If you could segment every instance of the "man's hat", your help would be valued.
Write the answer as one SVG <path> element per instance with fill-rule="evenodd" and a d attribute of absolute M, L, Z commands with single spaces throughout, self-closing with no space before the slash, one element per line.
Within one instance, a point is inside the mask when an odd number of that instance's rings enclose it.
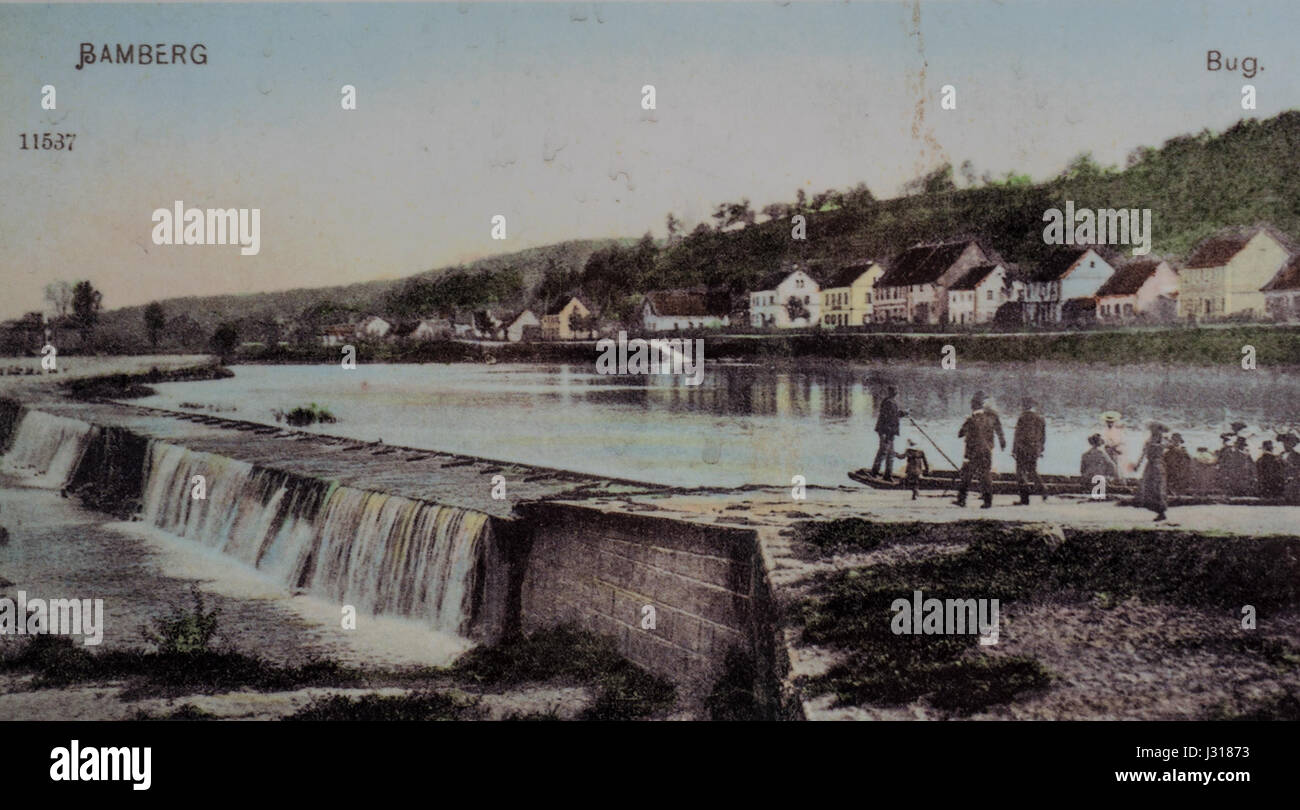
<path fill-rule="evenodd" d="M 977 392 L 973 395 L 971 400 L 972 404 L 981 405 L 986 401 L 987 395 L 981 390 L 977 390 Z"/>
<path fill-rule="evenodd" d="M 1247 428 L 1247 423 L 1237 421 L 1239 422 L 1233 422 L 1230 426 L 1233 433 L 1239 433 Z"/>

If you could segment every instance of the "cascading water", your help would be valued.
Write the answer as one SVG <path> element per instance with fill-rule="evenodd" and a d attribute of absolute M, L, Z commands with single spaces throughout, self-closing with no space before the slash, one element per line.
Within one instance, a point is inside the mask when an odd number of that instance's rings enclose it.
<path fill-rule="evenodd" d="M 161 442 L 149 444 L 143 500 L 143 519 L 171 533 L 195 540 L 262 570 L 285 584 L 378 614 L 400 615 L 429 622 L 434 629 L 469 637 L 475 610 L 475 594 L 480 588 L 480 560 L 490 539 L 488 517 L 482 513 L 260 469 L 240 461 Z M 193 497 L 197 486 L 204 487 L 204 499 Z"/>
<path fill-rule="evenodd" d="M 75 471 L 91 439 L 98 429 L 85 422 L 29 409 L 22 414 L 11 447 L 4 457 L 2 467 L 5 471 L 23 476 L 34 486 L 59 489 L 64 486 Z"/>

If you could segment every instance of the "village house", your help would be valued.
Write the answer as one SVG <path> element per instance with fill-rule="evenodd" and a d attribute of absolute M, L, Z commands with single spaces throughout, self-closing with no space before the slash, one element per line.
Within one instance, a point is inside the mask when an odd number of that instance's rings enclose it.
<path fill-rule="evenodd" d="M 978 324 L 990 322 L 1001 305 L 1011 299 L 1012 288 L 1009 282 L 1007 269 L 1000 263 L 984 263 L 971 268 L 949 286 L 947 292 L 948 298 L 947 309 L 948 323 L 962 325 Z"/>
<path fill-rule="evenodd" d="M 378 316 L 372 315 L 361 320 L 356 326 L 356 337 L 365 339 L 376 340 L 385 338 L 393 329 L 392 323 Z"/>
<path fill-rule="evenodd" d="M 1123 323 L 1137 321 L 1167 322 L 1175 319 L 1179 289 L 1179 276 L 1167 261 L 1156 259 L 1138 259 L 1123 265 L 1096 291 L 1096 318 L 1103 323 Z"/>
<path fill-rule="evenodd" d="M 709 295 L 703 290 L 669 290 L 648 292 L 644 297 L 641 310 L 642 323 L 645 331 L 670 331 L 686 329 L 719 328 L 730 325 L 729 298 Z"/>
<path fill-rule="evenodd" d="M 874 313 L 876 322 L 904 322 L 928 324 L 939 324 L 948 322 L 948 287 L 972 268 L 996 260 L 973 239 L 934 244 L 920 244 L 907 249 L 897 257 L 876 283 Z"/>
<path fill-rule="evenodd" d="M 443 318 L 427 318 L 414 322 L 405 336 L 408 340 L 418 341 L 441 340 L 450 338 L 454 333 L 450 320 Z"/>
<path fill-rule="evenodd" d="M 1058 324 L 1064 321 L 1064 303 L 1073 299 L 1092 299 L 1099 289 L 1115 272 L 1111 262 L 1093 247 L 1075 247 L 1055 250 L 1027 280 L 1025 318 L 1028 323 L 1041 324 Z M 1072 307 L 1075 319 L 1079 317 L 1077 304 Z"/>
<path fill-rule="evenodd" d="M 804 269 L 794 267 L 780 270 L 768 275 L 761 284 L 763 289 L 751 292 L 749 309 L 751 325 L 757 328 L 798 328 L 816 325 L 819 321 L 821 305 L 820 286 L 818 281 Z"/>
<path fill-rule="evenodd" d="M 474 314 L 468 311 L 459 311 L 454 313 L 450 320 L 452 324 L 454 332 L 454 336 L 460 338 L 475 338 L 480 337 L 475 321 Z"/>
<path fill-rule="evenodd" d="M 1214 320 L 1236 315 L 1259 318 L 1265 315 L 1265 294 L 1262 289 L 1276 276 L 1291 256 L 1287 239 L 1269 227 L 1256 227 L 1248 229 L 1226 229 L 1202 242 L 1192 253 L 1180 274 L 1179 317 Z"/>
<path fill-rule="evenodd" d="M 349 324 L 337 324 L 323 327 L 318 335 L 322 345 L 328 347 L 340 346 L 350 343 L 357 333 L 357 328 Z"/>
<path fill-rule="evenodd" d="M 875 287 L 875 282 L 885 273 L 885 268 L 873 259 L 839 268 L 827 281 L 828 286 L 821 290 L 822 302 L 820 320 L 822 326 L 831 327 L 866 325 L 872 321 Z"/>
<path fill-rule="evenodd" d="M 542 336 L 543 340 L 558 340 L 591 339 L 594 335 L 594 329 L 590 327 L 591 311 L 576 295 L 561 299 L 544 314 L 541 322 Z"/>
<path fill-rule="evenodd" d="M 525 339 L 528 329 L 532 327 L 540 330 L 541 322 L 530 309 L 525 309 L 507 321 L 505 328 L 505 339 L 511 342 L 519 342 Z"/>
<path fill-rule="evenodd" d="M 1262 290 L 1265 298 L 1265 305 L 1268 315 L 1275 320 L 1284 321 L 1294 321 L 1300 319 L 1300 255 L 1292 256 L 1277 274 Z"/>

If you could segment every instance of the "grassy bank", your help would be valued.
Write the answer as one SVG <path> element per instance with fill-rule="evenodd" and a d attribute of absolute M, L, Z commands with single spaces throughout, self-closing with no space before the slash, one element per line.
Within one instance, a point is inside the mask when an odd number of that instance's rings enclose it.
<path fill-rule="evenodd" d="M 966 543 L 962 551 L 870 566 L 846 567 L 820 577 L 812 592 L 796 605 L 792 616 L 806 643 L 830 648 L 842 655 L 837 664 L 805 685 L 810 695 L 833 693 L 839 705 L 899 706 L 923 699 L 930 707 L 961 717 L 1050 688 L 1055 674 L 1033 656 L 982 653 L 975 634 L 897 635 L 891 631 L 892 603 L 920 589 L 927 599 L 998 599 L 1003 607 L 1032 603 L 1038 607 L 1090 603 L 1108 610 L 1134 597 L 1146 605 L 1194 608 L 1216 617 L 1215 630 L 1170 644 L 1167 655 L 1202 654 L 1210 657 L 1247 659 L 1293 680 L 1300 671 L 1300 646 L 1281 638 L 1237 632 L 1243 605 L 1252 605 L 1262 622 L 1300 607 L 1300 537 L 1230 538 L 1175 531 L 1124 532 L 1009 526 L 988 520 L 948 524 L 882 524 L 847 520 L 803 526 L 801 539 L 827 555 L 879 550 L 899 544 Z M 1294 701 L 1294 689 L 1242 710 L 1216 710 L 1215 716 L 1261 716 L 1275 710 L 1285 715 Z"/>

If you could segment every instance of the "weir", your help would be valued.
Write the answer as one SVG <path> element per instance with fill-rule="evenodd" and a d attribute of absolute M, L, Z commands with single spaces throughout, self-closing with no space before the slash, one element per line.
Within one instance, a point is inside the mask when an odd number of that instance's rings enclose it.
<path fill-rule="evenodd" d="M 28 485 L 64 490 L 94 507 L 134 518 L 255 569 L 292 591 L 312 594 L 366 613 L 399 616 L 466 639 L 488 643 L 514 632 L 570 623 L 611 638 L 625 658 L 678 683 L 689 702 L 707 695 L 738 653 L 758 667 L 756 690 L 776 704 L 782 673 L 788 668 L 775 633 L 775 609 L 757 534 L 748 529 L 642 517 L 618 507 L 622 498 L 655 495 L 667 488 L 423 450 L 376 445 L 209 417 L 196 424 L 192 416 L 114 403 L 41 402 L 39 408 L 0 398 L 0 450 L 6 450 L 2 468 Z M 504 501 L 488 495 L 495 475 L 506 475 L 513 497 Z"/>

